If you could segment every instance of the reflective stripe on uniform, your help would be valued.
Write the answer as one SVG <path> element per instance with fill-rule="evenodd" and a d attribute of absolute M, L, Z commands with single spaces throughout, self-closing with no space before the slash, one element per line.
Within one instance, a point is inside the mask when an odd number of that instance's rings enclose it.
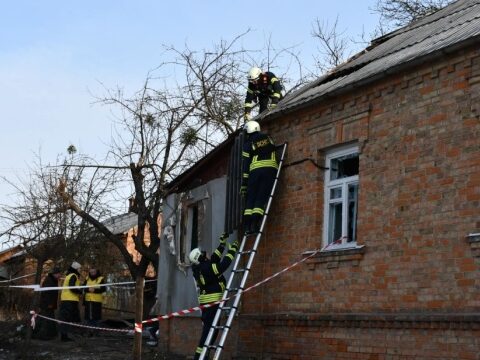
<path fill-rule="evenodd" d="M 250 157 L 250 154 L 248 152 L 242 151 L 242 156 L 248 158 Z"/>
<path fill-rule="evenodd" d="M 249 103 L 245 103 L 244 106 L 246 108 L 253 108 L 255 104 L 251 102 Z"/>
<path fill-rule="evenodd" d="M 281 98 L 281 94 L 276 92 L 272 94 L 272 98 L 273 97 L 280 99 Z"/>
<path fill-rule="evenodd" d="M 221 293 L 214 293 L 210 294 L 201 294 L 199 297 L 199 303 L 202 304 L 213 302 L 220 300 L 221 300 L 223 294 Z"/>
<path fill-rule="evenodd" d="M 264 214 L 264 210 L 261 208 L 253 208 L 252 213 L 253 214 L 257 214 L 262 215 Z"/>
<path fill-rule="evenodd" d="M 244 214 L 245 215 L 252 215 L 252 209 L 245 209 Z"/>
<path fill-rule="evenodd" d="M 215 275 L 219 275 L 220 272 L 219 271 L 216 264 L 214 264 L 216 263 L 212 264 L 212 269 Z"/>
<path fill-rule="evenodd" d="M 271 167 L 277 169 L 278 169 L 278 165 L 276 161 L 274 160 L 260 160 L 250 165 L 250 171 L 253 170 L 260 168 L 267 167 Z"/>

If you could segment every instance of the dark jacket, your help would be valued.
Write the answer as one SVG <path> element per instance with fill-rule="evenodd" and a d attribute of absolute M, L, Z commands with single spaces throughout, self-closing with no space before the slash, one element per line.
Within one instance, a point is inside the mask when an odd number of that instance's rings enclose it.
<path fill-rule="evenodd" d="M 249 174 L 252 171 L 266 167 L 278 169 L 278 163 L 276 159 L 276 148 L 274 143 L 270 136 L 260 132 L 255 132 L 249 135 L 243 146 L 242 153 L 242 186 L 247 186 Z"/>
<path fill-rule="evenodd" d="M 226 281 L 223 273 L 227 270 L 234 258 L 237 250 L 237 242 L 230 245 L 227 253 L 222 259 L 222 255 L 225 248 L 225 242 L 220 242 L 220 244 L 212 255 L 210 260 L 204 258 L 198 265 L 192 265 L 193 274 L 200 291 L 198 300 L 200 304 L 204 304 L 221 300 L 224 291 L 226 287 Z"/>
<path fill-rule="evenodd" d="M 50 290 L 46 291 L 42 291 L 40 295 L 40 309 L 51 309 L 55 310 L 58 304 L 58 300 L 59 290 Z M 49 273 L 42 283 L 41 287 L 58 287 L 58 281 L 51 272 Z"/>
<path fill-rule="evenodd" d="M 266 97 L 270 98 L 273 104 L 277 104 L 282 97 L 282 86 L 278 78 L 271 72 L 265 72 L 260 75 L 259 80 L 255 83 L 249 81 L 245 101 L 245 112 L 248 114 L 256 102 L 258 102 L 260 97 Z"/>

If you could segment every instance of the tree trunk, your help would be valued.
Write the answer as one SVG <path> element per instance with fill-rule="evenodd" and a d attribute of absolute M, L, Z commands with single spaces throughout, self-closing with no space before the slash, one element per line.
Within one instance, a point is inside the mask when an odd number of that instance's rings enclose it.
<path fill-rule="evenodd" d="M 135 312 L 135 324 L 140 324 L 143 319 L 143 300 L 144 288 L 145 280 L 143 275 L 137 275 L 136 279 L 136 283 Z M 135 331 L 134 337 L 133 356 L 133 360 L 141 360 L 142 350 L 142 333 Z"/>

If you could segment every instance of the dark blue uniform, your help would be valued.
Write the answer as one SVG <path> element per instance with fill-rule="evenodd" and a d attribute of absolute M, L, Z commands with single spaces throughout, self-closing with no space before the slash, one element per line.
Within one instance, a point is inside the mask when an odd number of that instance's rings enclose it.
<path fill-rule="evenodd" d="M 282 90 L 282 86 L 278 78 L 271 72 L 263 72 L 256 82 L 249 81 L 247 91 L 245 102 L 245 114 L 249 114 L 256 102 L 259 102 L 260 109 L 259 110 L 259 114 L 267 109 L 270 98 L 272 104 L 276 105 L 282 97 L 281 90 Z"/>
<path fill-rule="evenodd" d="M 246 199 L 243 223 L 244 229 L 248 232 L 254 232 L 258 231 L 260 219 L 264 214 L 264 210 L 275 179 L 278 168 L 278 163 L 276 157 L 276 148 L 272 139 L 267 135 L 259 132 L 249 134 L 242 151 L 242 166 L 243 170 L 242 189 L 246 191 Z"/>
<path fill-rule="evenodd" d="M 238 243 L 234 242 L 230 245 L 227 254 L 222 258 L 226 243 L 225 241 L 226 237 L 222 237 L 219 245 L 212 255 L 210 260 L 203 256 L 198 265 L 192 265 L 193 275 L 199 289 L 199 295 L 198 299 L 200 304 L 205 304 L 221 300 L 226 287 L 226 281 L 223 273 L 227 270 L 234 258 L 238 247 Z M 203 349 L 204 344 L 218 308 L 218 304 L 202 310 L 202 319 L 203 325 L 202 334 L 198 346 L 196 350 L 194 360 L 198 359 Z M 217 335 L 215 333 L 214 340 Z"/>

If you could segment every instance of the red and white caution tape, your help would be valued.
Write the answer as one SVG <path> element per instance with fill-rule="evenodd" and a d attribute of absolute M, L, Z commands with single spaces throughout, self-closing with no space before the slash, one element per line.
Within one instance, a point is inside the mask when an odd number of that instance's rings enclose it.
<path fill-rule="evenodd" d="M 244 293 L 252 290 L 260 286 L 286 272 L 309 259 L 318 253 L 327 249 L 331 244 L 330 244 L 321 249 L 314 250 L 307 256 L 259 282 L 243 290 L 241 290 L 236 294 L 228 298 L 210 303 L 204 304 L 184 310 L 174 312 L 153 318 L 144 320 L 140 323 L 135 323 L 135 332 L 141 333 L 143 328 L 143 324 L 148 324 L 163 320 L 166 320 L 174 317 L 178 317 L 218 305 Z M 39 317 L 60 323 L 78 327 L 99 330 L 120 332 L 127 333 L 131 333 L 132 330 L 105 328 L 96 327 L 62 321 L 44 316 L 33 311 L 31 311 L 32 318 L 31 321 L 34 327 L 35 323 L 35 317 Z"/>
<path fill-rule="evenodd" d="M 287 267 L 276 273 L 253 285 L 243 290 L 241 290 L 236 294 L 225 299 L 210 303 L 201 305 L 187 309 L 160 316 L 142 321 L 142 323 L 152 323 L 158 321 L 165 320 L 174 317 L 178 317 L 207 308 L 211 307 L 229 300 L 236 296 L 240 296 L 240 295 L 253 289 L 265 283 L 286 272 L 299 264 L 304 262 L 318 253 L 327 249 L 327 248 L 333 244 L 329 244 L 321 249 L 314 250 L 311 254 Z"/>
<path fill-rule="evenodd" d="M 34 273 L 30 274 L 25 275 L 10 279 L 6 280 L 0 280 L 0 283 L 4 283 L 16 281 L 16 280 L 28 277 L 34 276 L 36 274 Z"/>
<path fill-rule="evenodd" d="M 90 326 L 77 323 L 68 322 L 49 317 L 39 314 L 32 310 L 30 313 L 32 315 L 31 322 L 33 328 L 35 325 L 35 318 L 38 317 L 55 322 L 72 326 L 82 328 L 97 330 L 110 331 L 117 332 L 130 333 L 133 331 L 130 329 L 120 329 L 106 328 Z"/>
<path fill-rule="evenodd" d="M 15 288 L 19 288 L 32 289 L 37 292 L 40 291 L 62 290 L 65 289 L 84 289 L 93 287 L 93 288 L 97 287 L 110 286 L 131 284 L 135 284 L 137 282 L 131 281 L 127 281 L 129 282 L 117 282 L 107 283 L 95 285 L 88 285 L 68 286 L 46 287 L 41 287 L 41 286 L 37 284 L 33 285 L 11 285 L 7 287 L 10 287 Z M 156 282 L 158 280 L 147 280 L 144 282 L 150 282 L 154 281 Z"/>

